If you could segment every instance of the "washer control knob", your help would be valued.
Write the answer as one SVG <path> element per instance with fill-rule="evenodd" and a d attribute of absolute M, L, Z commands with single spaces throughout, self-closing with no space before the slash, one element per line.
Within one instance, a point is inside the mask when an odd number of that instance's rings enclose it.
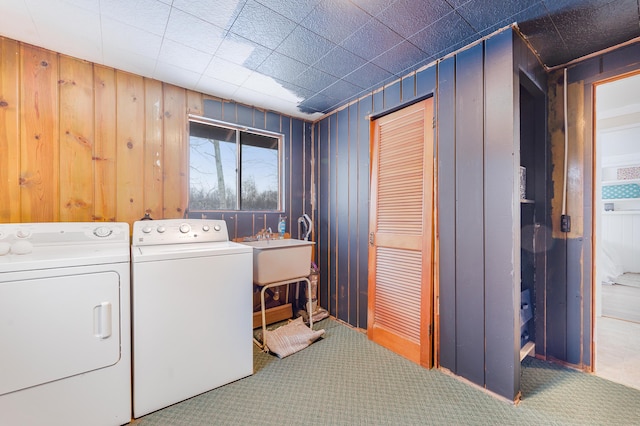
<path fill-rule="evenodd" d="M 31 234 L 31 232 L 27 230 L 23 229 L 19 229 L 16 233 L 16 236 L 19 238 L 28 238 Z"/>
<path fill-rule="evenodd" d="M 187 233 L 190 231 L 190 226 L 188 224 L 184 223 L 180 225 L 179 230 L 182 234 Z"/>
<path fill-rule="evenodd" d="M 210 226 L 205 224 L 206 225 L 203 225 L 202 229 L 204 232 L 208 232 L 210 230 Z"/>
<path fill-rule="evenodd" d="M 153 229 L 149 226 L 146 226 L 142 228 L 142 232 L 147 234 L 151 232 L 152 230 Z"/>
<path fill-rule="evenodd" d="M 94 235 L 102 238 L 110 236 L 113 232 L 110 228 L 104 226 L 100 226 L 94 230 Z"/>
<path fill-rule="evenodd" d="M 159 233 L 163 233 L 167 230 L 166 229 L 164 226 L 160 225 L 159 227 L 158 225 L 157 232 Z"/>
<path fill-rule="evenodd" d="M 221 226 L 219 225 L 214 225 L 214 230 L 218 232 L 219 231 L 221 230 Z"/>

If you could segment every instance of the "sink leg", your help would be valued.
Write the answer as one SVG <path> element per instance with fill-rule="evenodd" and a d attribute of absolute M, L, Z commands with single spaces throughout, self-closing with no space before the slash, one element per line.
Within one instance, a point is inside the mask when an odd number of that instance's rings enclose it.
<path fill-rule="evenodd" d="M 254 338 L 256 345 L 265 352 L 269 352 L 266 342 L 266 330 L 267 332 L 266 319 L 265 293 L 268 288 L 295 283 L 301 281 L 305 281 L 307 285 L 307 293 L 308 297 L 307 304 L 307 311 L 309 318 L 309 328 L 313 330 L 312 305 L 312 296 L 310 280 L 306 277 L 299 277 L 299 278 L 266 284 L 262 286 L 260 297 L 261 303 L 261 313 L 262 327 L 263 341 L 261 344 Z"/>
<path fill-rule="evenodd" d="M 309 319 L 309 328 L 313 330 L 313 324 L 312 299 L 311 284 L 309 279 L 304 277 L 304 281 L 306 281 L 307 293 L 308 300 L 307 301 L 307 311 Z"/>

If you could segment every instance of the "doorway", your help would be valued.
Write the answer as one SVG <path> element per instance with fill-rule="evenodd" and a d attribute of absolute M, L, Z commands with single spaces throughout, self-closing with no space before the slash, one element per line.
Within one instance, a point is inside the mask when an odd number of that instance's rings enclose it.
<path fill-rule="evenodd" d="M 595 258 L 594 285 L 594 334 L 595 374 L 604 378 L 640 389 L 640 371 L 637 367 L 640 363 L 640 107 L 640 73 L 606 81 L 595 85 L 595 120 L 594 221 Z"/>
<path fill-rule="evenodd" d="M 432 279 L 434 166 L 433 135 L 433 97 L 374 120 L 371 125 L 373 138 L 372 145 L 369 272 L 368 337 L 373 341 L 429 369 L 432 365 L 433 283 Z"/>

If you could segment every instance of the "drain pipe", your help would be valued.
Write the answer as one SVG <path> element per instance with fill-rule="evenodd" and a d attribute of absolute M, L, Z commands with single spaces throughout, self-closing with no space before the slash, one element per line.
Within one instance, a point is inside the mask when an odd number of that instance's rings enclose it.
<path fill-rule="evenodd" d="M 570 232 L 570 217 L 566 213 L 567 184 L 568 166 L 568 118 L 567 81 L 567 68 L 564 68 L 563 94 L 564 108 L 564 155 L 563 178 L 563 185 L 561 219 L 561 232 Z"/>

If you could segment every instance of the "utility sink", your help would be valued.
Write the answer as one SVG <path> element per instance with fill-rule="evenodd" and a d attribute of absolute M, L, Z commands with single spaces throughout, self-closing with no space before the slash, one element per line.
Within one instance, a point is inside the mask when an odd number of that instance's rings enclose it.
<path fill-rule="evenodd" d="M 242 244 L 248 245 L 253 247 L 253 282 L 258 285 L 265 285 L 276 282 L 288 280 L 301 277 L 306 277 L 310 274 L 311 254 L 311 249 L 315 242 L 293 239 L 264 239 L 256 241 L 243 241 Z"/>

